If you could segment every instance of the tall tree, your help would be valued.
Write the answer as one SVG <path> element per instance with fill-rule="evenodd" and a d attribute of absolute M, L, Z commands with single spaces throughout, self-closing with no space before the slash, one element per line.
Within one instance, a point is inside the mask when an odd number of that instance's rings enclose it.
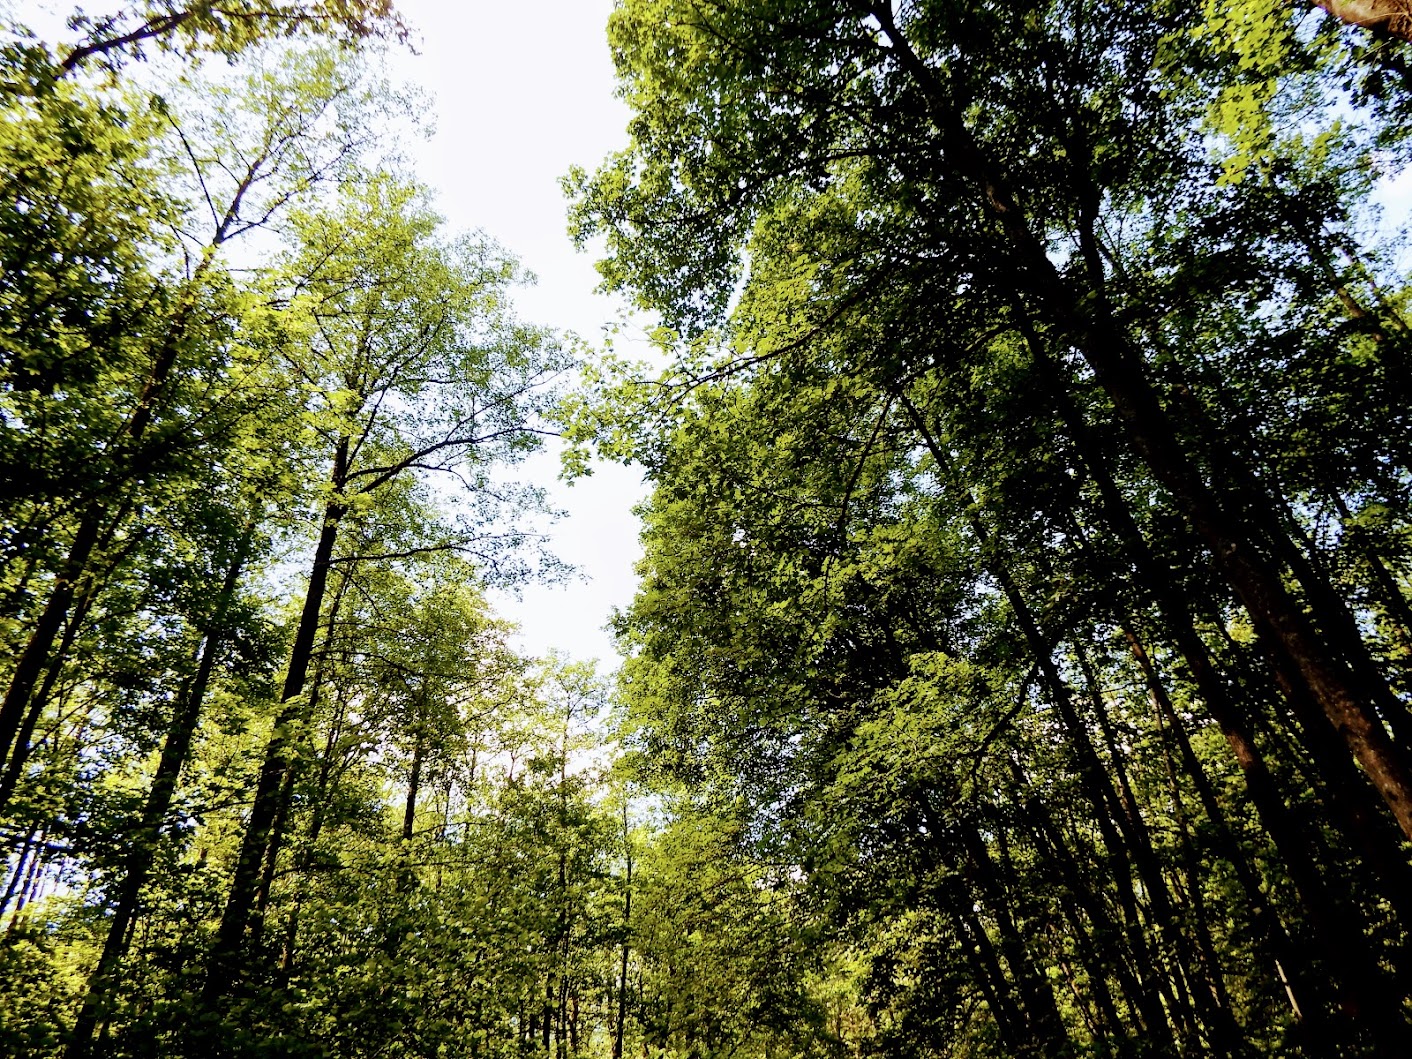
<path fill-rule="evenodd" d="M 1100 4 L 1036 3 L 1002 13 L 987 6 L 708 3 L 624 4 L 610 26 L 624 94 L 636 112 L 632 145 L 593 176 L 573 176 L 581 236 L 607 235 L 606 281 L 662 314 L 680 351 L 651 406 L 635 399 L 606 429 L 632 439 L 658 481 L 648 587 L 623 629 L 640 648 L 632 692 L 671 742 L 680 739 L 686 774 L 751 790 L 757 805 L 790 805 L 830 738 L 845 741 L 870 689 L 898 681 L 919 649 L 991 653 L 1001 643 L 1034 671 L 1099 843 L 1083 852 L 1043 827 L 1032 835 L 1056 862 L 1099 860 L 1121 930 L 1094 942 L 1107 989 L 1137 1006 L 1148 1046 L 1240 1051 L 1208 917 L 1177 922 L 1185 885 L 1164 860 L 1092 661 L 1092 647 L 1137 618 L 1193 680 L 1204 715 L 1224 735 L 1302 909 L 1265 934 L 1290 966 L 1289 936 L 1313 936 L 1297 974 L 1306 997 L 1330 971 L 1338 990 L 1303 1008 L 1306 1046 L 1390 1052 L 1405 1032 L 1404 987 L 1386 969 L 1405 957 L 1406 919 L 1382 920 L 1383 896 L 1397 905 L 1412 825 L 1405 703 L 1374 592 L 1398 609 L 1402 586 L 1352 589 L 1324 515 L 1336 496 L 1402 509 L 1408 455 L 1384 395 L 1402 392 L 1400 319 L 1356 233 L 1371 188 L 1356 167 L 1374 141 L 1401 136 L 1397 115 L 1368 104 L 1340 126 L 1329 101 L 1336 77 L 1359 81 L 1355 44 L 1320 29 L 1318 48 L 1290 28 L 1287 7 L 1271 15 L 1281 43 L 1270 100 L 1301 135 L 1269 134 L 1248 166 L 1214 165 L 1202 127 L 1230 137 L 1217 151 L 1251 154 L 1235 112 L 1255 35 L 1233 50 L 1204 14 Z M 934 537 L 953 591 L 1005 601 L 986 635 L 957 641 L 947 596 L 889 610 L 873 578 L 848 578 L 874 524 Z M 1010 1037 L 1061 1047 L 1015 909 L 957 923 L 991 981 L 988 1000 Z M 995 903 L 1004 901 L 1006 852 L 964 846 L 969 883 Z M 1298 772 L 1316 779 L 1323 836 L 1302 827 Z M 1362 883 L 1351 901 L 1327 882 L 1352 847 Z M 871 656 L 843 664 L 847 644 L 873 636 Z M 846 690 L 813 689 L 824 659 Z M 702 550 L 699 572 L 682 565 L 683 538 Z M 1350 250 L 1348 268 L 1323 252 L 1331 240 Z M 802 682 L 780 701 L 781 669 Z M 656 410 L 655 431 L 631 419 Z"/>
<path fill-rule="evenodd" d="M 492 461 L 512 459 L 537 444 L 536 406 L 546 398 L 542 388 L 558 368 L 544 332 L 514 322 L 504 301 L 504 287 L 517 276 L 513 266 L 492 248 L 468 239 L 443 241 L 421 190 L 386 177 L 372 176 L 346 188 L 336 210 L 303 214 L 296 221 L 299 241 L 289 260 L 291 312 L 305 322 L 305 348 L 293 352 L 292 367 L 308 397 L 308 429 L 322 444 L 327 462 L 307 587 L 294 633 L 276 717 L 222 920 L 212 948 L 203 994 L 205 1006 L 215 1008 L 240 977 L 242 947 L 255 914 L 263 865 L 273 862 L 281 842 L 282 809 L 304 737 L 315 646 L 331 617 L 325 606 L 344 521 L 370 515 L 377 500 L 416 474 L 445 473 L 484 490 Z M 454 539 L 411 542 L 412 551 L 470 543 Z"/>

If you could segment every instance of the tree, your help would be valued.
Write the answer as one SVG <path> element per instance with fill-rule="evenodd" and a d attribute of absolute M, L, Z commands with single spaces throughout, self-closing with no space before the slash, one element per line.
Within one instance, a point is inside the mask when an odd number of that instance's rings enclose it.
<path fill-rule="evenodd" d="M 304 321 L 306 347 L 291 364 L 308 399 L 308 429 L 322 443 L 328 462 L 308 583 L 294 635 L 276 716 L 221 925 L 210 956 L 202 1004 L 213 1010 L 239 978 L 241 952 L 256 909 L 263 865 L 273 863 L 282 841 L 283 806 L 305 736 L 311 669 L 320 632 L 335 616 L 326 610 L 330 575 L 338 561 L 366 560 L 374 556 L 337 556 L 336 548 L 346 520 L 373 515 L 377 499 L 417 473 L 444 473 L 484 488 L 492 459 L 512 459 L 537 443 L 534 410 L 545 394 L 537 391 L 557 368 L 545 334 L 514 322 L 503 303 L 503 289 L 515 276 L 513 266 L 481 243 L 440 241 L 422 192 L 383 176 L 348 186 L 336 211 L 306 214 L 295 220 L 300 241 L 289 260 L 291 311 Z M 412 541 L 402 553 L 468 545 L 454 536 L 450 540 Z"/>
<path fill-rule="evenodd" d="M 284 394 L 263 367 L 280 340 L 263 306 L 234 283 L 221 258 L 229 241 L 267 223 L 345 165 L 366 136 L 368 113 L 356 69 L 336 69 L 331 52 L 286 57 L 283 67 L 249 79 L 243 91 L 212 89 L 217 102 L 199 107 L 202 119 L 183 124 L 167 103 L 145 102 L 132 123 L 152 140 L 125 144 L 132 166 L 113 175 L 135 189 L 130 219 L 89 233 L 61 254 L 63 298 L 56 302 L 48 279 L 19 259 L 16 277 L 34 280 L 17 288 L 16 349 L 40 340 L 35 363 L 12 362 L 17 377 L 8 394 L 16 428 L 6 438 L 14 462 L 41 468 L 6 516 L 14 531 L 16 652 L 0 714 L 0 757 L 13 778 L 29 752 L 18 734 L 33 727 L 47 704 L 44 689 L 64 665 L 64 640 L 81 628 L 114 551 L 119 562 L 135 514 L 175 494 L 232 451 L 234 436 L 260 416 L 274 417 Z M 35 202 L 15 212 L 42 225 L 88 203 L 64 199 L 85 176 L 66 171 L 58 188 L 26 192 Z M 168 131 L 176 142 L 165 142 L 187 165 L 193 200 L 169 199 L 179 163 L 158 150 Z M 38 182 L 48 180 L 41 155 L 25 164 Z M 49 318 L 55 304 L 68 304 L 74 323 Z M 66 134 L 61 124 L 42 133 L 59 150 Z M 101 120 L 128 120 L 114 110 L 99 112 Z M 41 91 L 37 111 L 44 114 L 50 97 Z M 148 274 L 148 262 L 163 262 L 161 274 Z M 58 340 L 68 351 L 61 356 L 48 346 Z M 33 385 L 23 380 L 37 370 L 44 377 Z M 113 286 L 111 278 L 132 273 L 132 279 Z M 12 777 L 0 803 L 13 791 Z"/>
<path fill-rule="evenodd" d="M 597 409 L 657 477 L 646 590 L 622 627 L 638 650 L 631 693 L 683 776 L 748 793 L 759 808 L 810 804 L 827 756 L 919 653 L 940 649 L 990 667 L 1003 649 L 1013 685 L 1036 684 L 1068 756 L 1069 790 L 1099 831 L 1092 851 L 1041 830 L 1030 840 L 1056 865 L 1099 862 L 1117 915 L 1092 908 L 1090 923 L 1124 923 L 1119 936 L 1095 939 L 1088 985 L 1140 1006 L 1145 1046 L 1238 1052 L 1242 1043 L 1208 915 L 1180 922 L 1193 848 L 1161 850 L 1158 825 L 1108 714 L 1094 652 L 1126 631 L 1173 661 L 1207 724 L 1224 738 L 1300 909 L 1268 914 L 1249 852 L 1221 841 L 1268 948 L 1258 990 L 1277 998 L 1280 969 L 1295 966 L 1306 1046 L 1387 1050 L 1406 1031 L 1400 996 L 1384 961 L 1401 961 L 1408 923 L 1384 921 L 1379 902 L 1401 891 L 1409 829 L 1405 709 L 1382 615 L 1398 609 L 1403 590 L 1367 569 L 1354 591 L 1325 512 L 1339 496 L 1401 509 L 1407 453 L 1377 408 L 1403 357 L 1396 305 L 1355 236 L 1368 189 L 1354 165 L 1377 137 L 1399 135 L 1393 116 L 1365 107 L 1359 125 L 1335 126 L 1325 91 L 1352 44 L 1305 52 L 1278 73 L 1282 113 L 1301 133 L 1271 140 L 1258 178 L 1236 179 L 1194 134 L 1241 72 L 1199 19 L 1118 5 L 1037 4 L 1001 15 L 985 6 L 642 4 L 621 7 L 611 28 L 624 94 L 636 111 L 632 145 L 592 176 L 571 177 L 581 235 L 608 237 L 604 276 L 680 332 L 677 361 L 646 400 Z M 1024 936 L 1020 909 L 958 927 L 982 963 L 987 936 L 1003 977 L 989 971 L 996 1018 L 1012 988 L 1009 1040 L 1060 1048 L 1043 978 L 1009 942 Z M 887 531 L 936 556 L 926 583 L 996 605 L 983 633 L 956 641 L 951 598 L 885 594 L 897 574 L 848 576 Z M 1361 895 L 1348 902 L 1327 884 L 1342 848 L 1356 848 Z M 1307 829 L 1300 789 L 1312 777 L 1326 838 Z M 973 887 L 986 887 L 985 859 L 962 845 Z M 1214 762 L 1186 757 L 1187 781 L 1199 788 Z M 1001 856 L 991 903 L 1013 899 Z M 1347 269 L 1321 251 L 1330 239 L 1351 249 Z M 1089 1018 L 1114 1022 L 1095 991 Z M 1320 988 L 1321 967 L 1340 984 L 1334 997 Z M 1230 810 L 1207 799 L 1215 829 Z"/>
<path fill-rule="evenodd" d="M 334 0 L 330 2 L 255 4 L 239 2 L 181 2 L 177 0 L 152 0 L 125 11 L 96 17 L 75 13 L 69 26 L 86 31 L 83 39 L 65 52 L 56 72 L 61 77 L 99 62 L 112 70 L 133 59 L 141 59 L 147 46 L 189 55 L 207 51 L 230 58 L 271 39 L 313 35 L 340 38 L 351 41 L 390 37 L 406 41 L 408 30 L 387 0 Z"/>

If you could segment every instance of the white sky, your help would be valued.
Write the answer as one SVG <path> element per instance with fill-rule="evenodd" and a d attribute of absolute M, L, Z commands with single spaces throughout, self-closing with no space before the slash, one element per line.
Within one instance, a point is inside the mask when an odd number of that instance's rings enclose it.
<path fill-rule="evenodd" d="M 615 301 L 592 293 L 597 281 L 592 255 L 575 253 L 566 232 L 566 204 L 557 181 L 575 163 L 591 169 L 609 152 L 627 144 L 628 109 L 613 96 L 613 72 L 604 32 L 612 0 L 548 0 L 513 6 L 481 0 L 400 0 L 399 7 L 421 36 L 417 55 L 397 59 L 397 68 L 436 97 L 436 136 L 428 143 L 407 144 L 422 178 L 439 190 L 438 206 L 455 229 L 482 228 L 538 275 L 538 286 L 516 294 L 522 317 L 596 341 L 619 313 Z M 636 585 L 632 567 L 639 555 L 638 524 L 630 508 L 645 493 L 637 470 L 600 464 L 592 476 L 567 487 L 557 483 L 558 457 L 547 453 L 520 469 L 520 476 L 551 487 L 554 503 L 568 515 L 549 529 L 553 552 L 582 571 L 583 579 L 556 586 L 528 586 L 518 599 L 498 594 L 497 610 L 521 625 L 521 647 L 539 655 L 555 649 L 579 659 L 598 658 L 611 665 L 615 656 L 604 626 L 613 607 L 627 604 Z"/>

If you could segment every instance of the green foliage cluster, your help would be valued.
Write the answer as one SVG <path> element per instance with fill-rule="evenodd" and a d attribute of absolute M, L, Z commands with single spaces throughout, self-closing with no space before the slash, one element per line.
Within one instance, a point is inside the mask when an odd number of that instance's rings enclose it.
<path fill-rule="evenodd" d="M 1204 3 L 627 0 L 609 25 L 623 96 L 635 113 L 626 150 L 568 179 L 579 239 L 606 241 L 603 281 L 659 317 L 666 370 L 610 361 L 565 418 L 583 445 L 648 468 L 643 587 L 619 620 L 628 740 L 638 772 L 675 802 L 736 820 L 747 859 L 789 867 L 796 919 L 820 944 L 839 1048 L 895 1056 L 1399 1056 L 1412 1032 L 1412 767 L 1408 337 L 1405 273 L 1378 217 L 1376 175 L 1405 150 L 1406 51 L 1392 23 L 1364 34 L 1307 5 L 1261 1 Z"/>

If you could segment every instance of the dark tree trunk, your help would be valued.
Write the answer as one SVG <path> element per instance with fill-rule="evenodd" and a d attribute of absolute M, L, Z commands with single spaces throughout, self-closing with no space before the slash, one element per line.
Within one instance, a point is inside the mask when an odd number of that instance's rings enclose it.
<path fill-rule="evenodd" d="M 0 901 L 0 917 L 6 912 L 20 890 L 30 855 L 40 829 L 38 824 L 32 824 L 19 846 L 14 869 L 10 872 L 5 892 Z"/>
<path fill-rule="evenodd" d="M 1165 747 L 1168 735 L 1177 748 L 1184 772 L 1190 779 L 1215 836 L 1216 849 L 1235 872 L 1250 911 L 1252 922 L 1269 953 L 1274 976 L 1285 990 L 1306 1034 L 1321 1042 L 1313 1054 L 1324 1054 L 1332 1048 L 1323 1019 L 1322 988 L 1310 978 L 1309 955 L 1294 944 L 1266 897 L 1262 885 L 1231 828 L 1204 767 L 1194 751 L 1182 722 L 1143 644 L 1127 626 L 1123 631 L 1145 680 Z"/>
<path fill-rule="evenodd" d="M 1037 848 L 1056 870 L 1070 900 L 1065 902 L 1066 912 L 1072 917 L 1076 915 L 1075 905 L 1088 920 L 1100 960 L 1089 967 L 1090 977 L 1098 978 L 1111 974 L 1116 979 L 1129 1014 L 1128 1023 L 1140 1032 L 1162 1034 L 1165 1021 L 1159 1007 L 1153 1007 L 1131 964 L 1137 964 L 1126 947 L 1127 932 L 1115 924 L 1088 883 L 1086 868 L 1068 848 L 1043 803 L 1037 800 L 1026 806 L 1025 816 L 1035 836 Z M 1018 789 L 1028 789 L 1029 783 L 1012 762 L 1012 772 Z M 1161 1018 L 1156 1027 L 1148 1027 L 1147 1019 Z"/>
<path fill-rule="evenodd" d="M 1167 881 L 1130 782 L 1124 757 L 1093 666 L 1082 644 L 1074 642 L 1073 649 L 1094 706 L 1094 713 L 1104 738 L 1126 817 L 1130 822 L 1133 844 L 1145 887 L 1163 932 L 1173 940 L 1182 974 L 1190 982 L 1194 1005 L 1209 1034 L 1207 1045 L 1223 1055 L 1243 1055 L 1242 1035 L 1234 1018 L 1204 912 L 1199 875 L 1192 860 L 1188 860 L 1194 933 L 1198 952 L 1193 954 L 1190 940 L 1173 904 Z M 1203 964 L 1209 994 L 1196 986 L 1195 963 Z"/>
<path fill-rule="evenodd" d="M 623 822 L 626 862 L 623 921 L 623 939 L 621 948 L 619 974 L 617 986 L 617 1002 L 611 1059 L 622 1059 L 625 1027 L 629 961 L 631 941 L 630 928 L 631 924 L 632 880 L 633 865 L 631 839 L 628 828 L 627 803 L 625 799 L 623 807 Z"/>
<path fill-rule="evenodd" d="M 0 815 L 4 812 L 19 785 L 33 749 L 32 742 L 35 730 L 53 694 L 63 669 L 63 664 L 82 626 L 92 602 L 95 588 L 91 581 L 87 581 L 87 588 L 69 615 L 59 645 L 45 668 L 42 682 L 29 701 L 20 727 L 15 736 L 9 759 L 0 776 Z"/>
<path fill-rule="evenodd" d="M 339 526 L 348 509 L 340 499 L 327 504 L 310 574 L 310 578 L 281 695 L 281 704 L 267 748 L 226 905 L 210 952 L 200 1005 L 207 1012 L 217 1011 L 221 998 L 228 994 L 241 979 L 240 956 L 255 910 L 271 839 L 281 807 L 286 780 L 297 758 L 304 712 L 300 699 L 307 682 Z M 331 481 L 336 496 L 340 495 L 347 478 L 350 440 L 342 437 L 336 453 Z"/>
<path fill-rule="evenodd" d="M 999 583 L 1018 627 L 1042 676 L 1074 750 L 1080 785 L 1094 811 L 1094 817 L 1108 855 L 1109 869 L 1142 978 L 1150 985 L 1140 994 L 1151 1033 L 1165 1033 L 1170 1027 L 1155 992 L 1167 992 L 1166 975 L 1159 970 L 1143 930 L 1139 906 L 1127 860 L 1128 847 L 1119 834 L 1124 814 L 1091 741 L 1088 730 L 1075 709 L 1069 687 L 1055 663 L 1044 635 L 1008 570 L 995 553 L 989 533 L 979 519 L 973 499 L 962 489 L 961 505 L 989 570 Z M 903 394 L 900 401 L 942 474 L 954 479 L 948 457 L 914 404 Z M 1175 999 L 1168 996 L 1169 1008 L 1176 1011 Z M 952 488 L 962 488 L 953 480 Z"/>
<path fill-rule="evenodd" d="M 416 738 L 408 783 L 401 837 L 404 843 L 410 842 L 413 837 L 417 802 L 420 785 L 424 751 L 424 740 L 419 728 Z"/>
<path fill-rule="evenodd" d="M 107 522 L 110 533 L 126 518 L 131 504 L 119 501 L 116 518 L 110 518 L 111 511 L 95 500 L 80 518 L 78 528 L 43 609 L 19 657 L 0 707 L 0 763 L 7 762 L 45 666 L 58 664 L 60 659 L 53 657 L 54 642 L 68 618 L 79 583 L 86 574 Z M 140 448 L 177 363 L 180 344 L 195 304 L 195 289 L 215 261 L 215 253 L 226 233 L 223 226 L 203 253 L 159 346 L 154 350 L 153 365 L 132 413 L 119 435 L 118 443 L 107 457 L 114 461 L 113 480 L 129 483 L 140 459 Z M 232 207 L 237 209 L 249 182 L 238 190 Z"/>
<path fill-rule="evenodd" d="M 1089 290 L 1076 290 L 1051 261 L 1009 182 L 972 134 L 945 87 L 896 26 L 890 5 L 868 4 L 867 9 L 889 39 L 895 59 L 925 95 L 948 162 L 957 176 L 974 186 L 983 207 L 995 221 L 1010 249 L 1016 290 L 1026 290 L 1038 300 L 1050 322 L 1076 346 L 1111 402 L 1134 450 L 1164 488 L 1214 557 L 1215 563 L 1250 614 L 1260 636 L 1282 655 L 1339 733 L 1351 754 L 1356 757 L 1407 837 L 1412 840 L 1412 773 L 1359 688 L 1359 682 L 1323 640 L 1285 585 L 1259 534 L 1260 511 L 1272 508 L 1264 496 L 1241 489 L 1247 483 L 1223 482 L 1208 484 L 1179 439 L 1169 415 L 1145 373 L 1142 359 L 1105 301 L 1101 256 L 1093 231 L 1095 195 L 1082 157 L 1072 162 L 1082 218 L 1077 234 L 1089 275 Z"/>
<path fill-rule="evenodd" d="M 943 906 L 951 915 L 959 937 L 972 956 L 977 986 L 985 999 L 995 1023 L 1002 1046 L 1008 1050 L 1016 1049 L 1026 1038 L 1023 1019 L 1017 1003 L 1012 996 L 1013 986 L 1004 973 L 987 931 L 976 914 L 971 895 L 961 886 L 942 887 L 941 899 Z"/>
<path fill-rule="evenodd" d="M 1072 1043 L 1069 1039 L 1048 981 L 1041 968 L 1035 966 L 1019 929 L 1011 913 L 1010 904 L 983 839 L 971 825 L 963 824 L 958 828 L 970 874 L 994 915 L 1000 938 L 1000 950 L 1017 985 L 1035 1055 L 1064 1055 L 1071 1049 Z"/>
<path fill-rule="evenodd" d="M 0 703 L 0 762 L 9 763 L 19 733 L 27 715 L 35 689 L 47 665 L 58 664 L 52 656 L 54 643 L 67 619 L 78 581 L 84 576 L 101 532 L 101 519 L 92 513 L 83 518 L 48 600 L 18 658 L 4 698 Z"/>
<path fill-rule="evenodd" d="M 252 538 L 248 530 L 228 568 L 213 616 L 207 626 L 197 670 L 170 725 L 139 824 L 134 832 L 124 877 L 115 897 L 113 914 L 99 960 L 89 977 L 86 994 L 65 1050 L 66 1059 L 87 1059 L 92 1053 L 93 1035 L 104 1014 L 136 918 L 139 895 L 149 876 L 161 837 L 161 830 L 175 794 L 180 773 L 188 757 L 215 663 L 224 643 L 226 618 Z"/>

